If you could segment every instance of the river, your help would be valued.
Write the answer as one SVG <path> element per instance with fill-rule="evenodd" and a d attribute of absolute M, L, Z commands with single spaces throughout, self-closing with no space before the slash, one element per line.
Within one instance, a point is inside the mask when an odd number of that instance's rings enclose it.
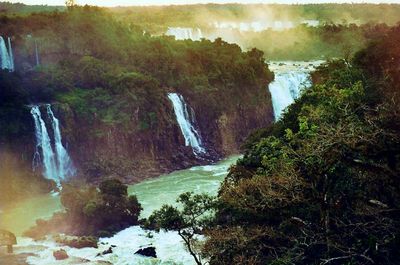
<path fill-rule="evenodd" d="M 58 195 L 47 194 L 35 197 L 19 203 L 10 209 L 1 213 L 0 226 L 15 233 L 18 237 L 18 244 L 15 248 L 15 253 L 19 255 L 35 254 L 27 258 L 28 264 L 39 265 L 52 265 L 55 261 L 53 251 L 61 248 L 67 251 L 70 258 L 56 264 L 108 264 L 123 265 L 146 264 L 193 264 L 193 259 L 187 252 L 179 235 L 175 232 L 166 232 L 154 233 L 149 237 L 148 232 L 137 226 L 130 227 L 109 238 L 100 238 L 99 249 L 92 248 L 76 249 L 58 245 L 49 237 L 44 240 L 35 242 L 31 239 L 22 237 L 22 233 L 34 224 L 36 219 L 41 218 L 47 219 L 55 212 L 63 209 Z M 176 199 L 181 193 L 191 191 L 197 193 L 205 193 L 216 195 L 221 182 L 226 175 L 230 166 L 235 163 L 239 156 L 233 156 L 212 165 L 198 166 L 183 170 L 177 171 L 133 185 L 129 185 L 128 190 L 129 194 L 136 194 L 144 209 L 140 217 L 148 217 L 154 210 L 158 209 L 164 204 L 175 204 Z M 155 246 L 158 258 L 147 258 L 134 254 L 140 247 Z M 111 245 L 115 246 L 112 254 L 97 256 L 101 252 L 108 249 Z"/>

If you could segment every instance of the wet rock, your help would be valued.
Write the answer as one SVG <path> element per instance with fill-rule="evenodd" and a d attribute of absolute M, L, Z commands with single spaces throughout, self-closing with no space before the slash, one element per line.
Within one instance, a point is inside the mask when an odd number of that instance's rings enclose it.
<path fill-rule="evenodd" d="M 109 247 L 109 249 L 102 252 L 102 255 L 112 254 L 113 252 L 112 247 Z"/>
<path fill-rule="evenodd" d="M 57 243 L 71 247 L 80 249 L 81 248 L 91 247 L 96 248 L 98 247 L 98 242 L 97 238 L 89 236 L 85 237 L 86 236 L 81 237 L 71 236 L 59 235 L 54 237 L 54 239 Z"/>
<path fill-rule="evenodd" d="M 69 258 L 69 257 L 66 251 L 62 249 L 56 251 L 55 252 L 54 250 L 53 255 L 56 260 L 64 260 L 68 258 Z"/>
<path fill-rule="evenodd" d="M 157 258 L 155 247 L 145 247 L 147 248 L 142 248 L 135 252 L 135 254 L 138 254 L 143 256 Z"/>

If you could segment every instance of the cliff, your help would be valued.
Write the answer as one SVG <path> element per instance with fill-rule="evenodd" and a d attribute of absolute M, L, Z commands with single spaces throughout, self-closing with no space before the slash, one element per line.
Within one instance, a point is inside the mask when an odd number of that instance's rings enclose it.
<path fill-rule="evenodd" d="M 64 13 L 36 14 L 25 17 L 16 17 L 4 19 L 0 33 L 5 36 L 12 36 L 16 68 L 16 73 L 1 72 L 3 100 L 0 119 L 2 130 L 0 134 L 0 145 L 8 148 L 28 165 L 31 161 L 35 148 L 34 123 L 29 111 L 31 105 L 51 104 L 55 115 L 59 119 L 63 145 L 68 151 L 78 170 L 78 176 L 96 182 L 111 176 L 119 178 L 125 182 L 134 182 L 153 176 L 198 164 L 204 164 L 234 153 L 238 153 L 242 142 L 253 129 L 263 127 L 273 122 L 272 103 L 267 87 L 274 77 L 264 62 L 263 53 L 255 49 L 245 53 L 236 45 L 218 39 L 213 42 L 206 40 L 196 41 L 176 41 L 169 37 L 150 37 L 134 26 L 118 22 L 110 15 L 98 8 L 82 7 Z M 185 146 L 185 140 L 177 121 L 172 103 L 167 96 L 171 92 L 180 94 L 186 103 L 192 124 L 200 134 L 206 153 L 196 156 L 190 146 Z M 40 63 L 36 65 L 36 56 Z"/>

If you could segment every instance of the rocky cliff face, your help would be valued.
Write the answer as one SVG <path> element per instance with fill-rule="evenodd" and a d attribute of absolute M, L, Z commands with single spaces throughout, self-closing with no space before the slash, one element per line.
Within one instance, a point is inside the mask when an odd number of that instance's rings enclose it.
<path fill-rule="evenodd" d="M 70 153 L 82 176 L 86 177 L 91 181 L 96 182 L 105 177 L 117 177 L 128 183 L 140 181 L 145 178 L 151 177 L 199 164 L 203 164 L 218 160 L 223 157 L 240 152 L 240 145 L 252 130 L 269 125 L 273 120 L 273 116 L 270 97 L 267 88 L 258 96 L 263 99 L 256 104 L 249 102 L 244 98 L 242 103 L 220 113 L 216 113 L 206 105 L 197 105 L 197 100 L 194 94 L 186 101 L 193 109 L 196 116 L 196 125 L 201 134 L 207 153 L 199 158 L 194 155 L 191 147 L 185 145 L 185 141 L 176 119 L 172 105 L 166 97 L 162 103 L 163 108 L 159 110 L 156 125 L 143 130 L 132 130 L 139 122 L 138 113 L 130 113 L 130 119 L 125 128 L 107 125 L 99 121 L 94 113 L 90 123 L 80 119 L 78 114 L 67 104 L 53 103 L 53 108 L 62 125 L 63 137 Z"/>

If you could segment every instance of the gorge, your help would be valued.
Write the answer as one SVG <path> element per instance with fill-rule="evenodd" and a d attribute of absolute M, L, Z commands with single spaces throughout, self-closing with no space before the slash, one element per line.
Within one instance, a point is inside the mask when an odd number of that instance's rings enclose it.
<path fill-rule="evenodd" d="M 128 262 L 137 262 L 141 264 L 152 264 L 154 260 L 136 255 L 132 251 L 147 246 L 155 247 L 157 255 L 157 261 L 161 264 L 168 264 L 172 261 L 176 264 L 194 264 L 192 258 L 186 251 L 177 233 L 172 231 L 168 232 L 162 231 L 155 233 L 144 230 L 138 226 L 132 226 L 109 238 L 101 238 L 99 242 L 99 248 L 85 248 L 81 250 L 68 247 L 62 247 L 68 252 L 70 264 L 77 264 L 83 259 L 89 260 L 95 264 L 106 261 L 116 264 L 124 264 Z M 165 203 L 176 205 L 175 201 L 179 194 L 190 191 L 197 193 L 207 193 L 216 196 L 221 182 L 227 174 L 229 167 L 235 163 L 238 157 L 234 156 L 215 164 L 194 167 L 130 185 L 128 190 L 130 194 L 135 194 L 144 209 L 140 217 L 146 218 L 155 210 L 160 208 Z M 40 218 L 49 218 L 53 213 L 62 209 L 58 196 L 44 195 L 14 206 L 13 210 L 6 210 L 1 217 L 0 226 L 18 233 L 18 246 L 14 249 L 18 256 L 32 251 L 36 254 L 27 258 L 29 264 L 45 265 L 54 262 L 53 252 L 60 248 L 51 236 L 44 241 L 35 242 L 25 237 L 21 237 L 21 233 L 34 224 L 34 220 Z M 61 141 L 60 125 L 52 110 L 51 104 L 39 106 L 32 106 L 31 112 L 35 122 L 36 134 L 39 152 L 43 158 L 44 172 L 45 176 L 58 182 L 68 176 L 74 176 L 75 172 L 70 159 Z M 273 109 L 281 111 L 291 103 L 300 93 L 302 86 L 309 82 L 307 67 L 316 67 L 321 62 L 284 62 L 270 62 L 271 68 L 275 70 L 275 80 L 268 86 L 271 93 Z M 168 93 L 167 97 L 172 105 L 172 110 L 184 141 L 184 145 L 190 147 L 195 157 L 201 157 L 207 151 L 202 145 L 201 133 L 195 128 L 197 127 L 195 111 L 186 103 L 182 95 L 175 93 Z M 28 207 L 31 218 L 17 225 L 11 220 L 25 219 L 21 217 L 26 213 Z M 113 253 L 105 255 L 98 255 L 111 247 Z M 41 116 L 41 108 L 46 115 L 47 124 Z M 47 206 L 43 208 L 43 201 Z M 48 131 L 52 132 L 50 138 Z M 299 75 L 303 78 L 295 78 Z M 285 91 L 283 95 L 280 90 Z M 131 238 L 136 238 L 132 242 Z M 39 248 L 43 250 L 36 251 Z"/>
<path fill-rule="evenodd" d="M 400 244 L 400 177 L 400 120 L 399 99 L 400 25 L 394 26 L 400 12 L 400 5 L 253 5 L 227 4 L 101 8 L 67 1 L 66 7 L 44 7 L 0 2 L 0 46 L 0 229 L 18 236 L 13 255 L 0 246 L 0 264 L 21 265 L 87 264 L 94 265 L 176 264 L 217 265 L 309 264 L 399 265 L 400 259 L 397 254 Z M 387 17 L 379 18 L 383 9 Z"/>

